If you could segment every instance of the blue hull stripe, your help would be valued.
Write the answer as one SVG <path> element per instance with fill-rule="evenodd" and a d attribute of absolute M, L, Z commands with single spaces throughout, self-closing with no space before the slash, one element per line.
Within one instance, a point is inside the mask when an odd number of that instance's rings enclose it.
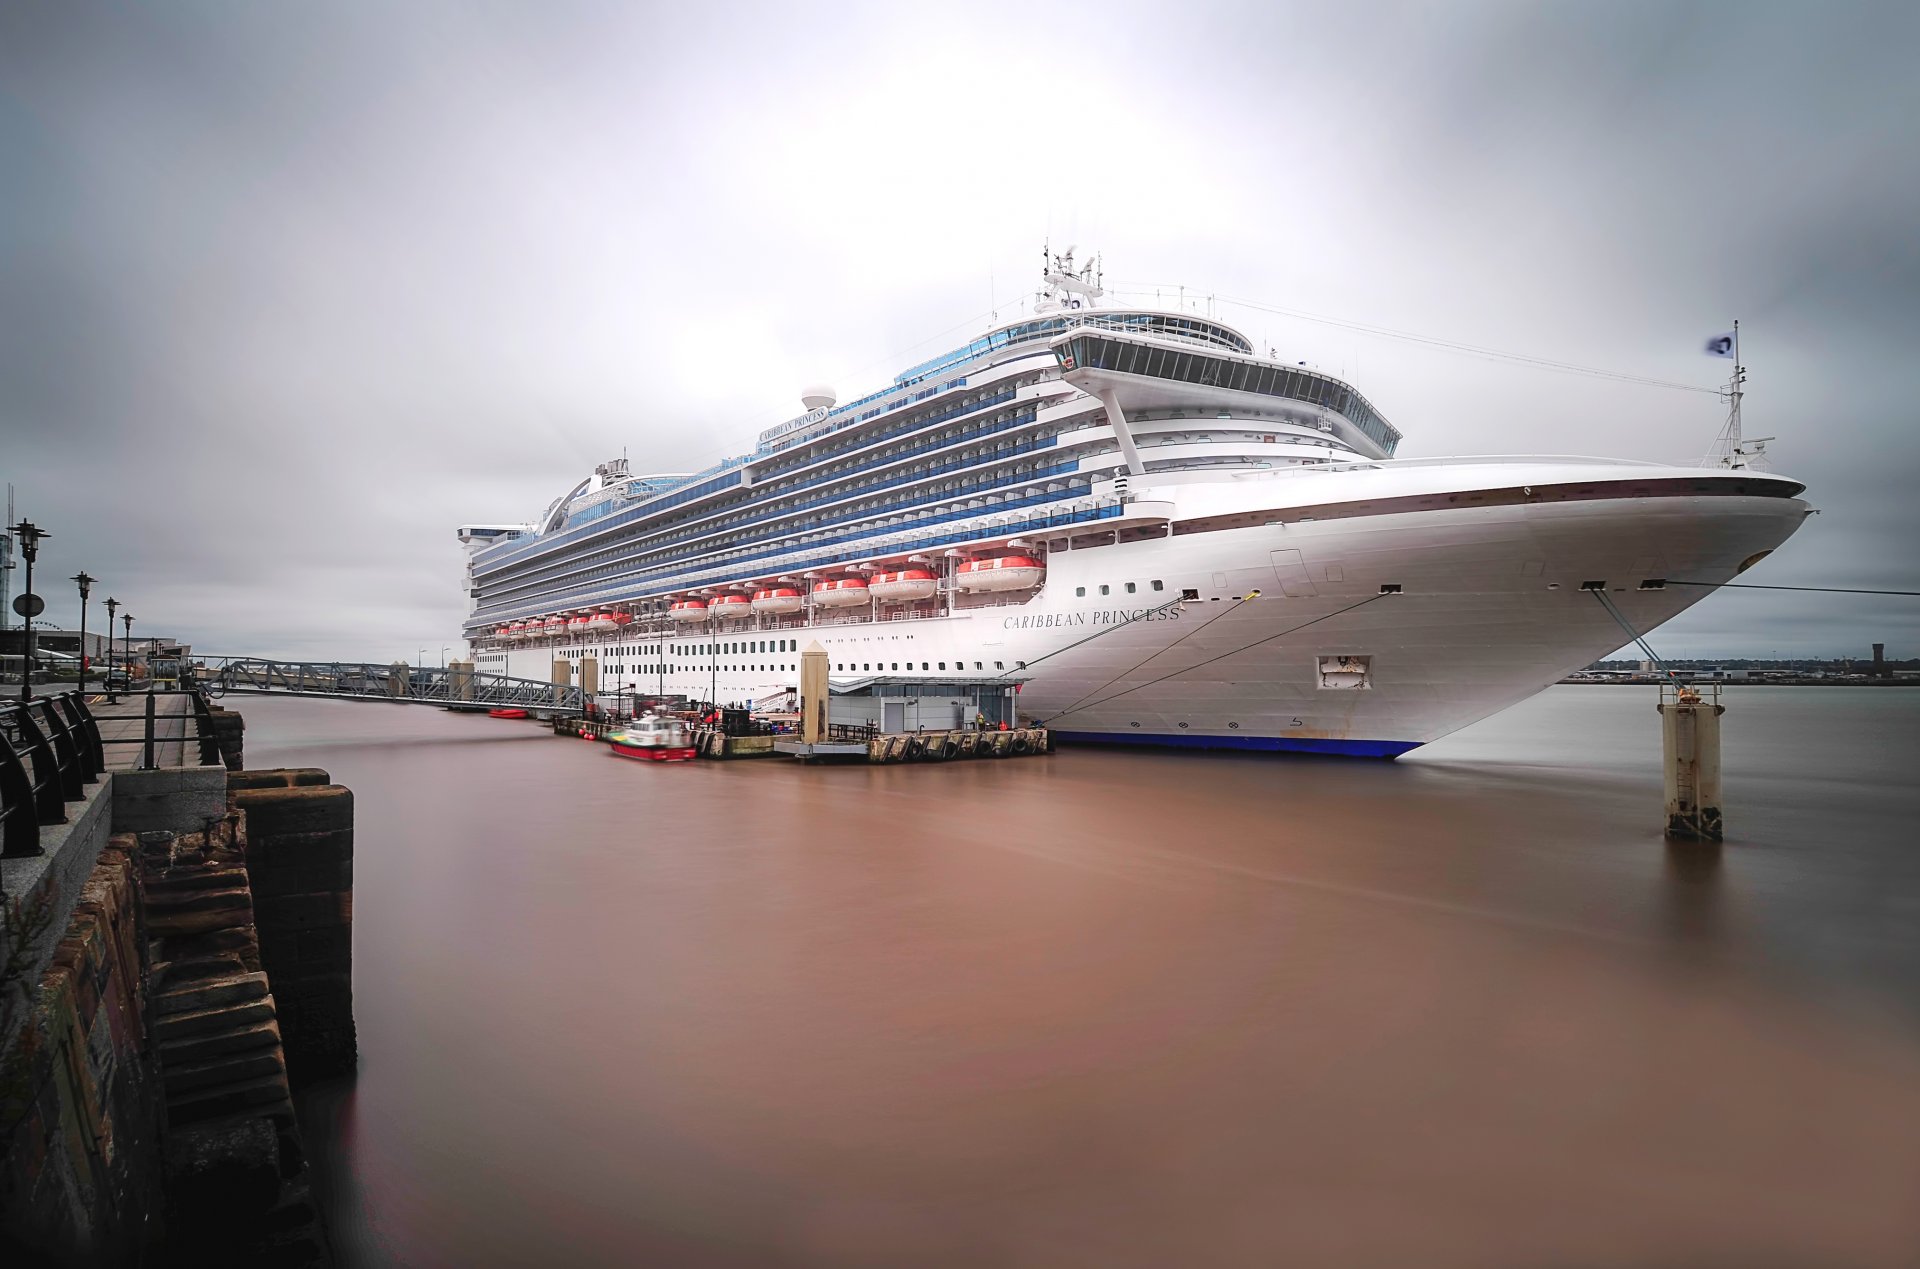
<path fill-rule="evenodd" d="M 1161 746 L 1185 748 L 1296 752 L 1366 758 L 1394 758 L 1418 747 L 1421 742 L 1382 740 L 1346 740 L 1300 737 L 1233 736 L 1173 734 L 1055 731 L 1055 738 L 1064 742 Z"/>

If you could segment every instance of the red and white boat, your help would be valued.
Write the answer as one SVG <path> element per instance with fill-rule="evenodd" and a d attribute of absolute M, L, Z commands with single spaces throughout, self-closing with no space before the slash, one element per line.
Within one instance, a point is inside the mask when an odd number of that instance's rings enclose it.
<path fill-rule="evenodd" d="M 884 603 L 909 602 L 934 598 L 938 589 L 938 580 L 931 571 L 917 567 L 896 571 L 875 573 L 868 580 L 868 589 L 873 598 Z"/>
<path fill-rule="evenodd" d="M 683 761 L 693 759 L 696 755 L 689 727 L 680 719 L 648 713 L 634 720 L 628 728 L 609 734 L 606 741 L 614 755 L 644 761 Z"/>
<path fill-rule="evenodd" d="M 709 606 L 709 613 L 716 618 L 722 620 L 750 615 L 752 611 L 751 599 L 747 594 L 736 594 L 718 595 Z"/>
<path fill-rule="evenodd" d="M 669 615 L 673 620 L 681 622 L 704 622 L 708 615 L 708 606 L 704 600 L 693 599 L 677 601 L 670 606 Z"/>
<path fill-rule="evenodd" d="M 755 591 L 751 601 L 753 612 L 777 615 L 799 612 L 804 606 L 804 597 L 799 590 L 791 587 L 772 587 Z"/>
<path fill-rule="evenodd" d="M 960 590 L 975 592 L 994 592 L 1031 589 L 1040 586 L 1045 576 L 1045 566 L 1038 559 L 1023 555 L 1009 555 L 961 562 L 956 572 L 956 584 Z"/>
<path fill-rule="evenodd" d="M 540 632 L 546 637 L 557 637 L 563 635 L 566 631 L 566 619 L 559 616 L 554 616 L 546 619 L 542 624 Z"/>
<path fill-rule="evenodd" d="M 587 620 L 586 629 L 589 633 L 601 633 L 610 632 L 618 628 L 618 623 L 613 613 L 605 610 L 601 610 L 593 613 Z"/>
<path fill-rule="evenodd" d="M 869 602 L 869 588 L 865 578 L 843 578 L 818 581 L 812 588 L 815 607 L 840 608 L 859 606 Z"/>

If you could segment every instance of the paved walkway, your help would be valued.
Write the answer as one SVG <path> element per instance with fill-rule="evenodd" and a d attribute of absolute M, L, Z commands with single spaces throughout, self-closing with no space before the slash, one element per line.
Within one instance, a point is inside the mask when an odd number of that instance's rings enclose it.
<path fill-rule="evenodd" d="M 121 692 L 117 703 L 108 703 L 105 694 L 90 693 L 86 701 L 99 726 L 108 771 L 134 770 L 142 766 L 143 744 L 114 742 L 118 740 L 139 740 L 145 737 L 146 692 Z M 155 765 L 161 767 L 200 766 L 197 723 L 191 712 L 187 695 L 155 695 Z"/>

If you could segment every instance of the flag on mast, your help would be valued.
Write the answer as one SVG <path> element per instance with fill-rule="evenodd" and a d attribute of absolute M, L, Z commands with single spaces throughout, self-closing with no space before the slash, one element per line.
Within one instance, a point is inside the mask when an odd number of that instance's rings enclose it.
<path fill-rule="evenodd" d="M 1730 331 L 1709 338 L 1705 343 L 1704 350 L 1707 355 L 1717 357 L 1730 359 L 1735 357 L 1736 334 Z"/>

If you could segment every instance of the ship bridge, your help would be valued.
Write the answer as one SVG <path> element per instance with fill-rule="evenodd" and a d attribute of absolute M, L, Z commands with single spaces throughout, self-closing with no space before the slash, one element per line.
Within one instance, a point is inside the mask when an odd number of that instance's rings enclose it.
<path fill-rule="evenodd" d="M 1372 458 L 1390 458 L 1403 437 L 1356 389 L 1340 380 L 1303 367 L 1285 366 L 1238 351 L 1197 347 L 1190 341 L 1174 341 L 1155 331 L 1108 327 L 1101 329 L 1079 328 L 1055 337 L 1050 343 L 1066 381 L 1102 401 L 1117 429 L 1124 426 L 1125 416 L 1164 411 L 1216 409 L 1242 416 L 1267 416 L 1334 434 L 1354 451 Z"/>

